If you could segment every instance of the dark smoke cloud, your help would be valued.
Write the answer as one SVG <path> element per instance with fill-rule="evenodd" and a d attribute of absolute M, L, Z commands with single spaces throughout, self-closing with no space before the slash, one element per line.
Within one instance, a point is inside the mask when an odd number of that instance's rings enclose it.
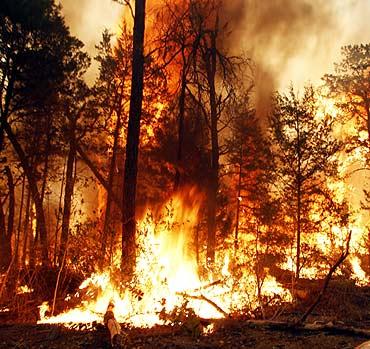
<path fill-rule="evenodd" d="M 243 0 L 225 2 L 226 14 L 232 16 L 231 22 L 235 24 L 231 47 L 244 50 L 247 56 L 253 59 L 256 66 L 255 73 L 257 99 L 256 103 L 259 114 L 264 115 L 269 109 L 271 93 L 278 89 L 285 88 L 291 81 L 300 88 L 305 82 L 317 80 L 326 72 L 330 70 L 334 62 L 339 59 L 340 47 L 349 43 L 367 41 L 366 34 L 367 19 L 370 12 L 370 2 L 359 0 Z M 352 24 L 347 20 L 352 19 Z"/>
<path fill-rule="evenodd" d="M 257 67 L 256 73 L 259 110 L 268 104 L 269 96 L 271 92 L 287 85 L 291 80 L 296 84 L 301 84 L 309 79 L 316 80 L 331 68 L 334 62 L 339 60 L 340 46 L 351 43 L 368 41 L 368 18 L 370 18 L 370 1 L 364 0 L 223 0 L 221 13 L 224 23 L 229 22 L 229 28 L 233 32 L 228 38 L 227 46 L 232 53 L 239 53 L 243 51 L 254 60 Z M 85 44 L 88 52 L 94 57 L 95 52 L 94 47 L 99 42 L 103 29 L 107 27 L 113 32 L 118 30 L 124 8 L 111 0 L 60 0 L 63 7 L 64 14 L 73 34 L 80 38 Z M 164 0 L 148 0 L 148 9 L 154 5 L 158 6 Z M 91 77 L 96 73 L 96 69 L 89 73 Z"/>
<path fill-rule="evenodd" d="M 310 52 L 313 47 L 324 47 L 332 37 L 337 27 L 337 20 L 329 1 L 321 0 L 312 1 L 306 0 L 270 0 L 266 1 L 252 0 L 246 0 L 244 23 L 243 42 L 244 48 L 256 64 L 255 78 L 256 82 L 256 105 L 258 113 L 263 114 L 269 111 L 271 94 L 282 85 L 282 80 L 288 78 L 286 73 L 292 63 L 293 58 Z M 302 66 L 301 69 L 312 70 L 310 66 Z M 303 70 L 302 75 L 307 76 Z"/>

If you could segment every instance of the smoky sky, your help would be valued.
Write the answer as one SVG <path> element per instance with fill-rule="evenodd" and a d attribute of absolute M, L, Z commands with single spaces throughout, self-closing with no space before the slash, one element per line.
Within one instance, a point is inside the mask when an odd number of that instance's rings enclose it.
<path fill-rule="evenodd" d="M 340 47 L 346 44 L 362 42 L 366 39 L 366 19 L 370 13 L 370 2 L 360 0 L 356 1 L 346 0 L 244 0 L 243 10 L 244 16 L 242 21 L 238 20 L 239 25 L 236 29 L 239 45 L 255 63 L 255 73 L 257 101 L 257 110 L 261 113 L 268 112 L 271 93 L 278 89 L 285 89 L 291 82 L 296 88 L 301 88 L 306 83 L 318 81 L 322 75 L 332 69 L 334 62 L 339 60 Z M 352 23 L 346 21 L 352 17 Z"/>
<path fill-rule="evenodd" d="M 233 54 L 243 53 L 253 59 L 256 67 L 255 73 L 258 106 L 266 105 L 271 92 L 281 88 L 285 88 L 291 82 L 299 86 L 309 81 L 317 82 L 324 73 L 328 72 L 333 68 L 333 64 L 340 59 L 340 47 L 346 44 L 363 43 L 369 40 L 368 18 L 370 18 L 370 1 L 362 0 L 223 0 L 221 14 L 225 23 L 229 23 L 228 28 L 231 32 L 227 46 Z M 78 37 L 85 43 L 87 51 L 94 57 L 94 47 L 99 42 L 103 28 L 107 28 L 116 33 L 124 11 L 122 6 L 110 0 L 61 0 L 66 21 L 71 28 L 71 32 Z M 148 7 L 154 4 L 158 5 L 162 0 L 147 0 Z M 96 69 L 90 75 L 96 74 Z"/>
<path fill-rule="evenodd" d="M 85 49 L 92 58 L 96 55 L 96 51 L 95 47 L 101 39 L 103 30 L 106 29 L 113 33 L 117 32 L 123 12 L 122 6 L 110 0 L 60 0 L 62 7 L 62 12 L 65 17 L 66 23 L 70 28 L 71 34 L 79 38 L 85 45 Z M 87 79 L 90 82 L 94 81 L 97 71 L 97 65 L 94 61 L 92 67 L 88 72 Z"/>

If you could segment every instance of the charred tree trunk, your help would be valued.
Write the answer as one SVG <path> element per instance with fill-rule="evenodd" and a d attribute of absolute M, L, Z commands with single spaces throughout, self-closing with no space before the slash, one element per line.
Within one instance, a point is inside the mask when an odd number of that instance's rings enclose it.
<path fill-rule="evenodd" d="M 297 141 L 296 150 L 297 154 L 298 166 L 296 178 L 297 190 L 297 214 L 296 221 L 297 219 L 296 240 L 296 270 L 295 281 L 298 282 L 300 274 L 301 264 L 300 266 L 301 248 L 301 238 L 302 222 L 301 218 L 302 212 L 302 172 L 301 163 L 302 159 L 301 148 L 301 139 L 299 117 L 298 115 L 297 120 Z"/>
<path fill-rule="evenodd" d="M 7 135 L 13 147 L 19 158 L 20 162 L 28 181 L 33 200 L 35 204 L 37 224 L 37 229 L 40 234 L 41 244 L 42 264 L 46 266 L 49 262 L 48 257 L 48 245 L 47 232 L 43 207 L 41 197 L 38 188 L 37 184 L 37 180 L 29 163 L 27 157 L 13 132 L 13 131 L 7 121 L 2 120 L 2 124 Z"/>
<path fill-rule="evenodd" d="M 51 120 L 50 116 L 48 116 L 47 139 L 46 141 L 45 152 L 44 168 L 43 173 L 43 179 L 41 193 L 41 201 L 44 202 L 44 199 L 47 181 L 49 166 L 49 158 L 51 139 L 51 130 L 50 132 L 51 126 Z"/>
<path fill-rule="evenodd" d="M 0 203 L 0 257 L 0 270 L 7 270 L 12 260 L 12 248 L 11 243 L 14 227 L 15 200 L 15 196 L 14 189 L 15 188 L 12 174 L 10 169 L 7 165 L 5 168 L 5 173 L 7 177 L 9 194 L 8 215 L 8 223 L 6 226 L 6 219 L 3 208 L 3 203 Z"/>
<path fill-rule="evenodd" d="M 185 62 L 184 50 L 183 52 L 182 50 L 183 64 L 181 79 L 181 89 L 179 99 L 179 106 L 178 129 L 178 136 L 177 159 L 177 163 L 175 176 L 174 187 L 174 191 L 177 191 L 180 185 L 180 178 L 181 176 L 179 167 L 180 168 L 182 164 L 183 152 L 184 126 L 185 99 L 186 87 L 187 83 L 186 78 L 187 72 L 186 74 L 187 68 Z"/>
<path fill-rule="evenodd" d="M 58 206 L 56 221 L 55 231 L 54 236 L 54 251 L 53 264 L 55 265 L 57 264 L 58 252 L 58 235 L 60 226 L 60 222 L 62 207 L 62 203 L 63 193 L 67 163 L 68 155 L 64 162 L 62 179 L 61 183 L 59 199 Z"/>
<path fill-rule="evenodd" d="M 7 233 L 7 237 L 9 248 L 11 258 L 10 263 L 8 270 L 8 275 L 7 279 L 6 286 L 8 292 L 14 292 L 16 285 L 17 280 L 16 274 L 17 268 L 16 257 L 13 253 L 12 244 L 12 237 L 14 233 L 15 204 L 15 187 L 14 182 L 13 175 L 9 167 L 7 165 L 5 168 L 5 173 L 7 177 L 8 187 L 9 193 L 8 216 Z"/>
<path fill-rule="evenodd" d="M 137 177 L 138 159 L 140 128 L 140 122 L 142 110 L 143 88 L 144 62 L 143 50 L 144 46 L 145 16 L 145 6 L 146 0 L 135 0 L 135 11 L 133 41 L 133 52 L 131 89 L 130 104 L 125 163 L 124 174 L 123 197 L 123 212 L 122 239 L 122 254 L 121 263 L 122 269 L 130 276 L 133 272 L 136 254 L 136 247 L 135 243 L 136 227 L 135 215 L 136 203 L 136 191 Z"/>
<path fill-rule="evenodd" d="M 67 246 L 69 235 L 70 222 L 71 210 L 73 194 L 75 178 L 74 175 L 74 167 L 76 155 L 76 141 L 75 137 L 76 123 L 77 122 L 76 117 L 69 120 L 69 149 L 67 161 L 66 178 L 65 177 L 66 185 L 65 183 L 64 204 L 62 222 L 62 226 L 60 242 L 60 247 L 58 261 L 58 263 L 61 267 L 63 261 Z"/>
<path fill-rule="evenodd" d="M 25 267 L 27 255 L 27 246 L 29 238 L 29 224 L 30 218 L 31 198 L 31 193 L 29 187 L 28 190 L 26 205 L 24 222 L 23 227 L 24 236 L 23 239 L 23 244 L 21 262 L 21 267 Z"/>
<path fill-rule="evenodd" d="M 218 180 L 219 168 L 219 153 L 218 130 L 218 123 L 217 102 L 215 81 L 216 75 L 217 53 L 216 41 L 217 37 L 218 17 L 216 20 L 216 29 L 210 33 L 211 37 L 211 46 L 207 54 L 207 78 L 209 86 L 210 112 L 211 142 L 211 162 L 208 201 L 207 218 L 208 237 L 207 235 L 207 261 L 212 264 L 215 258 L 216 232 L 217 195 L 219 184 Z"/>
<path fill-rule="evenodd" d="M 17 233 L 15 245 L 15 250 L 14 255 L 15 253 L 15 260 L 18 268 L 19 264 L 19 250 L 20 238 L 22 222 L 23 211 L 24 203 L 25 189 L 26 179 L 23 173 L 22 187 L 21 194 L 21 198 L 19 212 L 18 220 Z"/>
<path fill-rule="evenodd" d="M 238 186 L 237 201 L 236 220 L 235 232 L 234 241 L 234 246 L 235 252 L 237 251 L 238 247 L 239 230 L 240 210 L 241 193 L 242 175 L 243 154 L 243 148 L 241 145 L 240 152 L 239 172 L 238 175 Z"/>
<path fill-rule="evenodd" d="M 297 203 L 297 220 L 296 241 L 296 283 L 299 279 L 301 266 L 300 264 L 301 246 L 301 188 L 300 179 L 298 179 Z"/>
<path fill-rule="evenodd" d="M 114 132 L 114 140 L 113 144 L 112 155 L 109 172 L 108 182 L 108 186 L 110 189 L 110 191 L 107 191 L 107 199 L 106 206 L 104 223 L 102 241 L 101 259 L 101 263 L 100 267 L 102 268 L 105 261 L 105 257 L 107 244 L 108 234 L 110 229 L 111 223 L 111 210 L 113 199 L 111 194 L 113 191 L 114 174 L 115 172 L 117 155 L 119 143 L 119 136 L 121 128 L 121 106 L 122 100 L 120 97 L 119 104 L 119 110 L 117 114 L 117 119 L 116 126 Z M 112 240 L 114 239 L 114 236 L 111 236 Z"/>
<path fill-rule="evenodd" d="M 0 257 L 1 255 L 0 262 L 0 271 L 3 271 L 2 272 L 7 270 L 11 262 L 12 256 L 11 245 L 11 241 L 9 238 L 6 227 L 5 217 L 3 209 L 3 205 L 0 201 Z"/>
<path fill-rule="evenodd" d="M 8 239 L 11 241 L 14 229 L 15 204 L 15 187 L 12 173 L 9 167 L 7 165 L 5 168 L 5 172 L 7 177 L 9 193 L 9 197 L 8 216 L 8 224 L 7 231 Z"/>

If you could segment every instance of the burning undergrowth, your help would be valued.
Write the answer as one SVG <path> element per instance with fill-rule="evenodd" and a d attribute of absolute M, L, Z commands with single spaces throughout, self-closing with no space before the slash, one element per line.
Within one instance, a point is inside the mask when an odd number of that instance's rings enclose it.
<path fill-rule="evenodd" d="M 80 285 L 78 291 L 65 299 L 66 310 L 52 317 L 51 304 L 45 302 L 40 305 L 40 323 L 62 323 L 68 326 L 85 323 L 101 322 L 109 303 L 114 301 L 116 318 L 121 322 L 133 327 L 151 327 L 155 325 L 176 324 L 183 323 L 187 319 L 218 319 L 243 314 L 251 318 L 263 318 L 278 312 L 283 303 L 290 307 L 300 296 L 303 301 L 307 302 L 310 287 L 292 288 L 288 263 L 269 268 L 256 260 L 256 255 L 247 252 L 256 244 L 255 234 L 244 234 L 237 250 L 230 242 L 218 250 L 218 261 L 211 270 L 209 265 L 203 265 L 198 260 L 204 260 L 205 250 L 196 242 L 199 226 L 198 217 L 204 198 L 193 189 L 185 195 L 179 195 L 172 198 L 157 212 L 148 211 L 138 225 L 137 245 L 138 251 L 134 276 L 130 282 L 123 282 L 118 266 L 120 258 L 116 255 L 116 262 L 103 271 L 93 274 Z M 356 264 L 358 269 L 362 270 L 357 259 L 353 256 L 352 263 Z M 318 271 L 324 267 L 316 269 L 316 273 L 311 272 L 312 279 L 317 278 Z M 314 289 L 320 290 L 316 280 Z M 263 238 L 258 243 L 263 243 Z"/>
<path fill-rule="evenodd" d="M 129 283 L 120 282 L 120 275 L 116 266 L 112 265 L 103 272 L 94 274 L 83 282 L 76 293 L 67 299 L 74 307 L 56 316 L 50 316 L 49 304 L 43 303 L 40 307 L 40 323 L 88 323 L 101 320 L 109 302 L 114 301 L 116 317 L 121 322 L 140 327 L 150 327 L 156 324 L 166 324 L 177 318 L 180 313 L 189 312 L 201 318 L 219 318 L 226 317 L 236 312 L 253 312 L 260 304 L 262 300 L 276 302 L 291 301 L 290 292 L 276 282 L 274 277 L 267 275 L 257 291 L 255 276 L 244 272 L 237 277 L 230 271 L 237 266 L 231 266 L 233 249 L 220 252 L 219 258 L 222 262 L 213 266 L 212 271 L 207 267 L 200 268 L 196 260 L 203 252 L 201 246 L 197 252 L 193 247 L 198 225 L 198 214 L 202 204 L 202 197 L 192 189 L 185 197 L 177 196 L 168 201 L 158 216 L 148 211 L 139 224 L 137 241 L 138 251 L 135 275 Z"/>

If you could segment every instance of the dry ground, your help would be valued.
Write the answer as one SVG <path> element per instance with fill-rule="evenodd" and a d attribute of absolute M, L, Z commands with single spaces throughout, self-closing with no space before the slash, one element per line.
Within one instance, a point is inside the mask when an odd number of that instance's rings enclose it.
<path fill-rule="evenodd" d="M 235 320 L 218 324 L 219 328 L 209 335 L 203 335 L 196 337 L 182 328 L 160 326 L 150 329 L 134 329 L 126 330 L 127 342 L 125 348 L 140 349 L 162 349 L 219 348 L 227 348 L 234 349 L 251 348 L 262 349 L 266 348 L 281 349 L 305 348 L 310 349 L 338 348 L 345 349 L 353 348 L 367 339 L 358 336 L 340 335 L 335 335 L 324 332 L 315 333 L 311 332 L 300 332 L 269 330 L 258 328 L 252 328 L 241 320 Z M 92 330 L 72 330 L 59 326 L 49 325 L 5 324 L 0 326 L 0 348 L 31 349 L 35 348 L 54 349 L 60 348 L 67 349 L 106 349 L 110 348 L 110 344 L 107 331 L 104 327 L 98 325 Z"/>

